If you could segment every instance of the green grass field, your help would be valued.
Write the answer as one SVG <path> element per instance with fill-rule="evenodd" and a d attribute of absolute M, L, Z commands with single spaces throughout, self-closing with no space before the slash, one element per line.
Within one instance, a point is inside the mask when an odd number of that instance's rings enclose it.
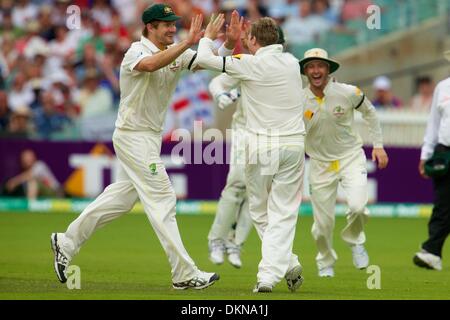
<path fill-rule="evenodd" d="M 300 217 L 293 251 L 299 255 L 304 268 L 305 281 L 300 290 L 293 294 L 289 292 L 284 281 L 279 283 L 272 294 L 252 294 L 252 289 L 256 280 L 257 265 L 260 258 L 260 242 L 253 230 L 244 248 L 242 256 L 244 267 L 237 270 L 227 263 L 218 267 L 209 262 L 206 238 L 213 216 L 178 216 L 178 223 L 186 248 L 199 267 L 204 270 L 218 272 L 222 279 L 206 290 L 175 291 L 171 288 L 170 269 L 165 255 L 145 215 L 128 215 L 117 220 L 96 232 L 72 263 L 81 267 L 81 290 L 71 290 L 58 282 L 53 270 L 53 255 L 50 248 L 50 233 L 54 231 L 64 231 L 70 222 L 76 218 L 76 214 L 20 214 L 0 213 L 0 299 L 189 299 L 193 300 L 220 299 L 277 299 L 281 300 L 326 299 L 450 299 L 450 266 L 448 260 L 444 260 L 444 270 L 440 272 L 421 269 L 412 264 L 412 256 L 426 236 L 426 219 L 371 218 L 367 226 L 367 248 L 373 265 L 381 267 L 381 289 L 369 290 L 366 283 L 370 274 L 353 268 L 350 250 L 335 233 L 335 248 L 339 256 L 335 269 L 337 277 L 324 279 L 317 277 L 314 258 L 316 253 L 310 232 L 312 221 L 310 217 Z M 345 222 L 343 218 L 337 218 L 335 230 L 340 230 Z M 450 256 L 450 247 L 447 243 L 443 258 Z"/>

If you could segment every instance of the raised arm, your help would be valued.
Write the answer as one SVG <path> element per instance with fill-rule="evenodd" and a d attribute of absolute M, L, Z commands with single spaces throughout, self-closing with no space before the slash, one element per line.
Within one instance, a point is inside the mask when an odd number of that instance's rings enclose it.
<path fill-rule="evenodd" d="M 216 18 L 211 20 L 205 31 L 205 37 L 200 40 L 197 55 L 197 62 L 202 68 L 214 71 L 225 72 L 234 78 L 242 79 L 242 80 L 250 78 L 251 70 L 251 65 L 248 60 L 238 57 L 219 57 L 214 55 L 213 48 L 213 41 L 217 36 L 224 22 L 223 14 L 219 14 Z M 232 24 L 240 24 L 243 19 L 239 19 Z M 231 29 L 231 22 L 229 27 Z"/>
<path fill-rule="evenodd" d="M 174 61 L 178 57 L 190 47 L 198 42 L 202 36 L 203 33 L 201 29 L 203 20 L 203 15 L 199 14 L 192 18 L 188 37 L 184 40 L 177 44 L 169 47 L 169 48 L 154 55 L 143 58 L 134 68 L 134 70 L 145 72 L 153 72 L 162 68 L 168 65 Z"/>

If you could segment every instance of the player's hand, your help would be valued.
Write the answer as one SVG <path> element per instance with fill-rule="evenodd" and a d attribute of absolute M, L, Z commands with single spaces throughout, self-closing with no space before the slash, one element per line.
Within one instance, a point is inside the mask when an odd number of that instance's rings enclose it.
<path fill-rule="evenodd" d="M 214 15 L 211 16 L 210 21 L 207 26 L 205 32 L 204 36 L 212 40 L 215 40 L 218 36 L 223 26 L 225 20 L 224 15 L 225 14 L 220 14 L 216 17 L 214 17 Z"/>
<path fill-rule="evenodd" d="M 235 100 L 233 100 L 229 93 L 223 93 L 219 95 L 216 100 L 217 102 L 217 106 L 222 110 L 223 110 L 233 104 Z"/>
<path fill-rule="evenodd" d="M 383 169 L 387 167 L 389 159 L 388 158 L 387 154 L 384 149 L 385 148 L 373 148 L 372 155 L 372 161 L 378 163 L 378 167 L 379 169 Z"/>
<path fill-rule="evenodd" d="M 241 32 L 243 28 L 244 18 L 239 16 L 239 13 L 235 10 L 234 10 L 231 15 L 230 23 L 226 27 L 226 40 L 225 44 L 226 48 L 230 49 L 230 50 L 234 48 L 237 42 L 240 38 Z"/>
<path fill-rule="evenodd" d="M 191 46 L 199 42 L 199 41 L 203 35 L 202 27 L 203 19 L 203 15 L 201 14 L 197 14 L 196 16 L 191 19 L 191 24 L 189 32 L 187 39 L 189 46 Z"/>
<path fill-rule="evenodd" d="M 420 160 L 418 168 L 418 170 L 420 174 L 423 178 L 427 179 L 429 178 L 425 173 L 425 160 Z"/>

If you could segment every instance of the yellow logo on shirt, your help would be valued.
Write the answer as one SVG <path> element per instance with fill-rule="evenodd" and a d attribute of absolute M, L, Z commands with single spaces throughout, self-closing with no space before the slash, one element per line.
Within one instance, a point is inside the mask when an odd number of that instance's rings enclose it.
<path fill-rule="evenodd" d="M 312 110 L 308 109 L 304 112 L 304 118 L 309 119 L 307 120 L 311 120 L 314 114 L 314 112 Z"/>
<path fill-rule="evenodd" d="M 235 54 L 237 55 L 233 55 L 232 57 L 240 60 L 242 56 L 242 54 Z"/>
<path fill-rule="evenodd" d="M 169 65 L 169 69 L 172 71 L 177 71 L 180 67 L 180 65 L 178 65 L 176 60 L 174 61 Z"/>
<path fill-rule="evenodd" d="M 332 161 L 329 166 L 328 171 L 333 172 L 339 172 L 340 166 L 339 160 L 335 160 L 337 161 Z"/>

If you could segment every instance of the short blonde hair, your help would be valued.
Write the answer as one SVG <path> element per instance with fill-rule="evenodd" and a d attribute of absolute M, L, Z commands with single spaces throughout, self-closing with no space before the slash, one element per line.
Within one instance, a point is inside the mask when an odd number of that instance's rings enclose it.
<path fill-rule="evenodd" d="M 255 37 L 258 44 L 264 47 L 270 45 L 278 43 L 279 37 L 279 33 L 277 24 L 273 18 L 267 17 L 263 17 L 252 23 L 251 28 L 251 32 L 250 30 L 251 37 Z"/>

